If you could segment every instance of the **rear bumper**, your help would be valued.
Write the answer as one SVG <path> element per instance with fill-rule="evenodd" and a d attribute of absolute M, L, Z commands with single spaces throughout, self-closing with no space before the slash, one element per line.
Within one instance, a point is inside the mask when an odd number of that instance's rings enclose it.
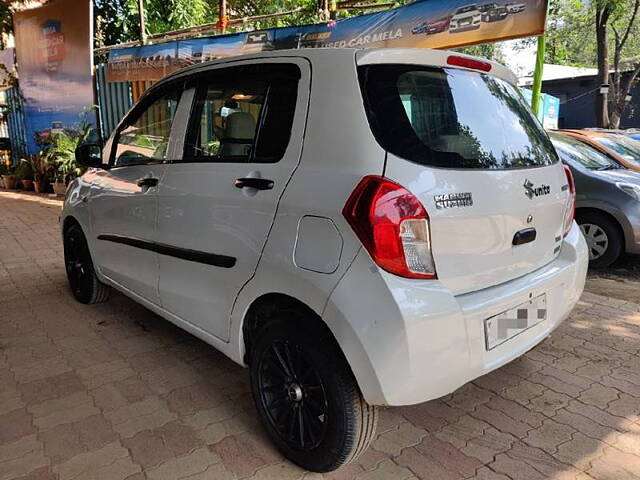
<path fill-rule="evenodd" d="M 564 241 L 560 254 L 553 262 L 521 278 L 479 291 L 455 297 L 437 281 L 426 282 L 400 278 L 379 270 L 371 261 L 367 253 L 362 250 L 331 296 L 323 316 L 338 340 L 353 370 L 362 392 L 369 404 L 404 405 L 419 403 L 448 394 L 468 382 L 515 359 L 536 345 L 552 332 L 570 313 L 583 291 L 588 261 L 587 247 L 576 224 Z M 547 296 L 548 318 L 490 351 L 485 349 L 484 320 L 521 304 L 543 293 Z"/>

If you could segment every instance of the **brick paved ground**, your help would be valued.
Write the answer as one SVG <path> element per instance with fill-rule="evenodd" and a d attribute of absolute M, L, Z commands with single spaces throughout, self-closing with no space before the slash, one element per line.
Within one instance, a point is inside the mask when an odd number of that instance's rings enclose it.
<path fill-rule="evenodd" d="M 328 476 L 306 473 L 283 460 L 263 434 L 250 400 L 247 374 L 216 351 L 118 294 L 105 305 L 89 307 L 75 303 L 67 290 L 57 226 L 59 202 L 0 191 L 0 480 L 11 479 L 222 479 L 410 479 L 625 479 L 640 478 L 640 305 L 587 293 L 573 315 L 551 338 L 519 360 L 464 387 L 448 397 L 409 408 L 384 409 L 381 416 L 379 435 L 368 452 L 356 463 Z"/>

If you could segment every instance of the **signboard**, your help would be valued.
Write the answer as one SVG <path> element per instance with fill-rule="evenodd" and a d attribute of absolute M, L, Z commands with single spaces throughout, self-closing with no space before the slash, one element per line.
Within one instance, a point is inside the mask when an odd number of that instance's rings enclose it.
<path fill-rule="evenodd" d="M 540 102 L 538 112 L 538 118 L 546 130 L 547 129 L 558 129 L 560 106 L 560 99 L 549 94 L 541 93 Z M 521 93 L 529 105 L 532 105 L 532 90 L 522 88 Z"/>
<path fill-rule="evenodd" d="M 11 87 L 11 76 L 16 74 L 15 73 L 14 51 L 13 47 L 8 49 L 0 50 L 0 91 Z"/>
<path fill-rule="evenodd" d="M 82 114 L 90 109 L 94 102 L 92 75 L 92 22 L 91 1 L 56 0 L 41 7 L 14 13 L 16 55 L 20 71 L 20 86 L 26 103 L 24 108 L 27 131 L 27 149 L 29 154 L 37 153 L 56 132 L 77 130 Z M 94 112 L 90 111 L 87 120 L 95 125 Z"/>
<path fill-rule="evenodd" d="M 268 50 L 295 48 L 362 48 L 385 47 L 434 48 L 450 48 L 542 34 L 544 30 L 547 8 L 547 0 L 512 0 L 505 3 L 471 3 L 467 0 L 420 0 L 405 6 L 324 24 L 280 28 L 187 40 L 181 40 L 154 45 L 113 50 L 110 52 L 107 79 L 112 82 L 123 81 L 158 80 L 168 73 L 187 65 L 208 60 Z"/>

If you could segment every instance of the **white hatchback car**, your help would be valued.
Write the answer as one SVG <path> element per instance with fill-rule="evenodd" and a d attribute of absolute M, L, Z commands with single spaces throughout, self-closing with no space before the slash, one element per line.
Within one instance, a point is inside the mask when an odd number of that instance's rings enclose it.
<path fill-rule="evenodd" d="M 192 66 L 166 78 L 145 93 L 102 148 L 86 145 L 77 150 L 78 161 L 91 168 L 68 188 L 62 219 L 66 268 L 74 296 L 84 304 L 106 300 L 110 285 L 249 368 L 256 407 L 272 439 L 288 458 L 311 471 L 331 471 L 362 453 L 374 436 L 378 405 L 409 405 L 437 398 L 525 353 L 549 335 L 568 315 L 583 291 L 588 257 L 585 241 L 573 220 L 575 196 L 571 174 L 561 165 L 549 139 L 520 96 L 511 73 L 498 64 L 444 51 L 398 50 L 305 49 L 265 53 Z"/>

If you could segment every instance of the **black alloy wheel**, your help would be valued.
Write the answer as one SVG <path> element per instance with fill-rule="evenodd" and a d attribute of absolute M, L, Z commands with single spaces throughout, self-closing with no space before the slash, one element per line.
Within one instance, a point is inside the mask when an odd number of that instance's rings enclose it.
<path fill-rule="evenodd" d="M 327 399 L 324 386 L 316 370 L 305 358 L 304 351 L 300 345 L 293 345 L 287 341 L 279 341 L 273 343 L 260 359 L 258 379 L 260 398 L 272 427 L 291 448 L 307 451 L 317 447 L 322 441 L 327 430 L 328 418 Z"/>
<path fill-rule="evenodd" d="M 252 395 L 263 425 L 280 451 L 291 461 L 308 470 L 319 472 L 329 472 L 355 459 L 367 449 L 375 434 L 378 414 L 377 407 L 368 404 L 364 399 L 347 361 L 330 331 L 307 313 L 294 310 L 278 311 L 263 327 L 253 334 L 250 349 L 250 370 Z"/>
<path fill-rule="evenodd" d="M 99 281 L 96 275 L 86 239 L 80 227 L 76 225 L 72 225 L 64 232 L 64 255 L 65 267 L 70 288 L 74 296 L 79 302 L 87 304 L 100 303 L 106 301 L 108 298 L 110 290 L 108 286 Z"/>

